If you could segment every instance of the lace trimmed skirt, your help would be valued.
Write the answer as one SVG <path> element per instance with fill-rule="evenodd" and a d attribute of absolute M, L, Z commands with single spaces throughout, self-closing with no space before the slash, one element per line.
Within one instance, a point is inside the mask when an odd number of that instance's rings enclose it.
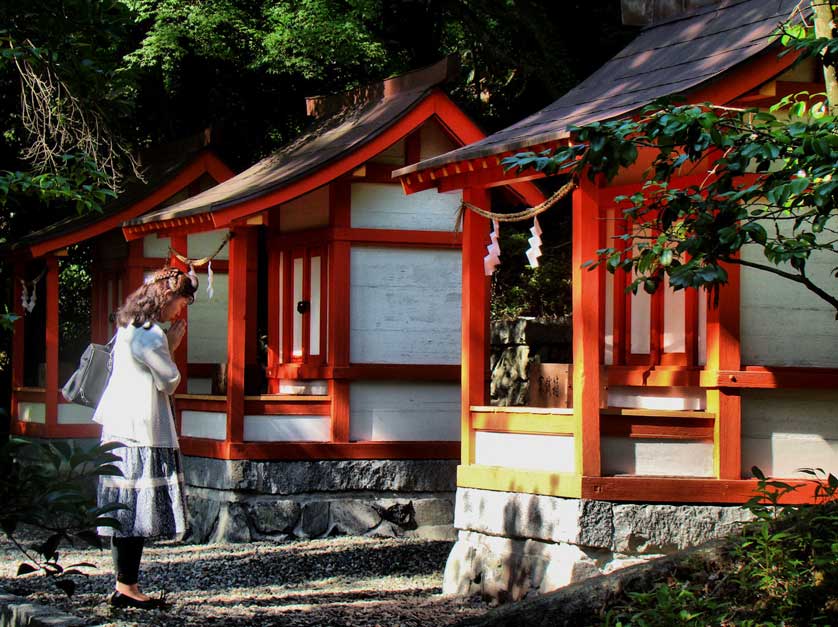
<path fill-rule="evenodd" d="M 182 460 L 179 449 L 173 448 L 133 447 L 121 447 L 112 452 L 122 460 L 112 463 L 122 471 L 123 476 L 100 476 L 97 491 L 98 507 L 119 503 L 127 507 L 105 514 L 119 521 L 121 526 L 119 530 L 108 527 L 98 527 L 99 535 L 106 536 L 158 538 L 180 538 L 186 531 L 186 504 Z"/>

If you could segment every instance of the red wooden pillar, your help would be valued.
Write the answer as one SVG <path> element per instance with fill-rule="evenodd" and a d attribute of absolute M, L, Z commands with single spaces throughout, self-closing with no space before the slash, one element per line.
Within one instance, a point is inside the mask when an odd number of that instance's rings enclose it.
<path fill-rule="evenodd" d="M 463 228 L 462 271 L 461 422 L 461 465 L 471 465 L 474 460 L 474 436 L 471 428 L 470 409 L 471 405 L 486 405 L 488 396 L 488 352 L 489 336 L 490 280 L 485 274 L 483 260 L 488 242 L 490 226 L 487 219 L 467 210 L 464 215 Z M 464 192 L 464 200 L 481 208 L 490 209 L 490 196 L 486 189 L 467 188 Z"/>
<path fill-rule="evenodd" d="M 236 443 L 244 441 L 244 414 L 245 376 L 248 354 L 255 353 L 256 335 L 255 331 L 257 314 L 255 306 L 255 282 L 251 278 L 255 276 L 258 244 L 255 230 L 251 227 L 235 227 L 233 231 L 233 237 L 230 242 L 227 359 L 227 441 Z"/>
<path fill-rule="evenodd" d="M 283 256 L 275 240 L 276 234 L 270 234 L 267 244 L 268 252 L 268 284 L 267 288 L 268 296 L 267 310 L 268 322 L 268 369 L 270 378 L 268 382 L 268 394 L 277 394 L 279 390 L 279 383 L 273 371 L 280 366 L 283 361 L 283 343 L 288 341 L 285 333 L 281 331 L 284 320 L 284 313 L 280 307 L 282 288 L 280 277 L 284 277 Z"/>
<path fill-rule="evenodd" d="M 46 286 L 44 304 L 46 308 L 46 363 L 45 386 L 45 416 L 46 432 L 48 436 L 53 433 L 58 422 L 59 366 L 59 261 L 56 256 L 51 255 L 46 258 L 47 271 L 45 276 Z"/>
<path fill-rule="evenodd" d="M 188 378 L 188 324 L 187 330 L 177 351 L 173 356 L 175 362 L 181 375 L 181 380 L 175 393 L 183 394 L 187 392 Z M 186 235 L 176 235 L 171 237 L 171 248 L 178 253 L 185 257 L 188 257 L 188 240 Z M 170 265 L 185 272 L 189 272 L 189 267 L 172 254 L 169 261 Z M 183 318 L 188 321 L 188 306 L 187 311 L 183 314 Z"/>
<path fill-rule="evenodd" d="M 11 405 L 10 410 L 13 419 L 19 419 L 17 400 L 17 390 L 24 386 L 25 330 L 25 313 L 21 302 L 22 290 L 21 279 L 25 280 L 25 265 L 21 262 L 16 262 L 14 266 L 13 285 L 13 295 L 12 312 L 19 317 L 14 323 L 12 345 L 11 381 L 12 385 Z"/>
<path fill-rule="evenodd" d="M 600 350 L 602 318 L 600 283 L 603 279 L 601 266 L 592 272 L 581 266 L 584 262 L 595 259 L 597 249 L 602 247 L 600 240 L 600 214 L 597 186 L 583 175 L 578 188 L 573 192 L 572 235 L 572 305 L 573 335 L 573 406 L 576 428 L 575 466 L 577 474 L 584 476 L 601 476 L 600 445 Z"/>
<path fill-rule="evenodd" d="M 350 282 L 351 244 L 345 241 L 333 241 L 328 256 L 328 288 L 322 290 L 328 299 L 327 362 L 334 369 L 348 367 L 350 362 L 350 303 L 351 293 Z M 350 386 L 347 380 L 331 379 L 330 384 L 331 406 L 331 441 L 336 442 L 348 442 L 350 437 Z M 351 183 L 347 180 L 339 180 L 330 185 L 330 225 L 331 229 L 351 227 Z"/>
<path fill-rule="evenodd" d="M 144 281 L 144 269 L 143 262 L 144 254 L 143 239 L 129 241 L 128 249 L 128 253 L 126 279 L 126 283 L 123 296 L 124 297 L 132 293 L 142 285 Z M 114 291 L 118 290 L 117 289 L 115 280 Z"/>
<path fill-rule="evenodd" d="M 729 264 L 726 268 L 729 279 L 728 285 L 720 287 L 718 305 L 714 304 L 713 294 L 708 294 L 707 321 L 707 358 L 706 369 L 710 371 L 740 370 L 740 266 Z M 716 476 L 721 479 L 741 479 L 741 398 L 739 390 L 731 389 L 713 389 L 707 391 L 707 410 L 716 414 L 714 434 L 714 463 Z"/>

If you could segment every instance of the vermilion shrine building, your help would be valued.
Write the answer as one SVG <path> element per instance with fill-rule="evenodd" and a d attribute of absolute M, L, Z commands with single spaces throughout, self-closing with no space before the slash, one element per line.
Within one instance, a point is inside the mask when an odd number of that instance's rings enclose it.
<path fill-rule="evenodd" d="M 189 197 L 174 197 L 182 189 L 148 185 L 147 196 L 128 210 L 110 212 L 91 227 L 31 244 L 20 264 L 20 276 L 36 276 L 38 263 L 47 263 L 46 382 L 37 390 L 23 379 L 25 317 L 16 330 L 13 432 L 51 437 L 93 436 L 98 432 L 86 413 L 59 401 L 56 251 L 82 240 L 102 237 L 101 256 L 112 255 L 112 273 L 94 277 L 94 340 L 108 338 L 107 313 L 154 268 L 193 259 L 203 286 L 188 313 L 187 350 L 177 354 L 183 380 L 176 396 L 176 420 L 187 465 L 193 537 L 247 540 L 253 537 L 347 533 L 411 533 L 414 528 L 448 536 L 453 511 L 454 461 L 459 455 L 461 234 L 454 229 L 462 197 L 459 191 L 404 196 L 392 170 L 450 151 L 484 136 L 438 87 L 454 69 L 448 60 L 434 66 L 345 94 L 308 99 L 308 113 L 316 119 L 312 129 L 275 154 L 235 176 L 217 176 L 218 184 L 194 190 L 181 178 Z M 530 183 L 514 186 L 527 202 L 538 202 L 542 196 Z M 214 298 L 208 299 L 205 259 L 219 251 L 212 260 Z M 374 497 L 332 498 L 346 492 L 372 493 Z M 120 246 L 110 247 L 116 227 Z M 64 423 L 69 412 L 74 415 L 72 427 Z"/>
<path fill-rule="evenodd" d="M 455 523 L 460 533 L 446 570 L 445 590 L 517 598 L 532 588 L 544 591 L 621 566 L 639 557 L 666 553 L 730 531 L 742 515 L 738 506 L 751 497 L 756 484 L 749 470 L 755 465 L 771 476 L 794 479 L 800 466 L 838 470 L 838 331 L 832 310 L 802 288 L 746 267 L 732 266 L 716 307 L 704 292 L 660 290 L 655 294 L 626 294 L 627 273 L 590 272 L 580 266 L 629 227 L 613 198 L 639 190 L 646 161 L 605 187 L 583 177 L 572 197 L 573 292 L 572 407 L 490 407 L 487 396 L 489 291 L 484 269 L 490 226 L 488 219 L 466 211 L 463 241 L 462 441 Z M 568 127 L 626 115 L 659 97 L 683 92 L 689 101 L 744 107 L 769 106 L 787 93 L 823 91 L 818 65 L 778 54 L 777 26 L 791 15 L 797 1 L 747 0 L 714 4 L 649 27 L 601 69 L 551 105 L 516 124 L 471 145 L 396 171 L 407 193 L 462 191 L 476 206 L 489 210 L 489 189 L 540 177 L 536 171 L 504 172 L 500 159 L 518 152 L 552 149 L 569 141 Z M 811 271 L 829 284 L 830 260 L 810 260 Z M 812 500 L 812 485 L 805 485 L 787 498 L 801 503 Z"/>

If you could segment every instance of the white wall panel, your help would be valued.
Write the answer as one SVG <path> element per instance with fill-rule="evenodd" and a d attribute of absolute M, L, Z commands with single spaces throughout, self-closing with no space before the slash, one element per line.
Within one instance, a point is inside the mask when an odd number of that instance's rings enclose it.
<path fill-rule="evenodd" d="M 187 235 L 188 256 L 194 259 L 209 256 L 215 253 L 227 234 L 227 230 L 216 230 Z M 229 259 L 229 243 L 222 248 L 214 259 L 225 260 Z M 200 274 L 206 272 L 206 265 L 195 269 Z"/>
<path fill-rule="evenodd" d="M 741 267 L 741 341 L 742 363 L 749 365 L 772 365 L 838 367 L 838 325 L 835 320 L 835 311 L 826 303 L 798 284 L 752 268 Z M 833 254 L 813 254 L 807 264 L 807 275 L 817 284 L 824 288 L 834 296 L 838 296 L 838 284 L 830 272 L 836 265 Z M 763 264 L 768 263 L 759 248 L 747 245 L 742 252 L 742 259 Z M 779 266 L 783 270 L 789 266 Z"/>
<path fill-rule="evenodd" d="M 405 196 L 400 185 L 368 183 L 353 183 L 351 187 L 351 226 L 355 228 L 364 228 L 449 231 L 453 234 L 457 213 L 462 200 L 461 192 L 439 193 L 434 190 L 428 190 Z"/>
<path fill-rule="evenodd" d="M 152 258 L 168 258 L 171 241 L 169 237 L 159 237 L 156 235 L 149 235 L 144 237 L 143 242 L 143 253 L 145 257 Z M 136 289 L 137 286 L 133 286 L 132 289 Z"/>
<path fill-rule="evenodd" d="M 196 301 L 188 308 L 188 361 L 194 363 L 227 363 L 227 330 L 228 274 L 214 273 L 214 298 L 209 300 L 204 289 L 206 277 L 203 277 L 204 282 L 196 295 Z"/>
<path fill-rule="evenodd" d="M 92 424 L 92 418 L 95 409 L 72 403 L 58 403 L 58 424 Z"/>
<path fill-rule="evenodd" d="M 212 379 L 208 378 L 199 378 L 189 376 L 187 383 L 187 394 L 205 394 L 207 395 L 212 393 Z"/>
<path fill-rule="evenodd" d="M 279 228 L 281 232 L 297 231 L 305 229 L 325 227 L 329 225 L 329 186 L 324 186 L 280 206 L 280 223 Z"/>
<path fill-rule="evenodd" d="M 355 382 L 350 384 L 350 439 L 354 441 L 422 441 L 430 440 L 455 441 L 460 440 L 460 388 L 458 384 L 438 383 L 376 382 Z"/>
<path fill-rule="evenodd" d="M 244 441 L 264 441 L 268 442 L 281 441 L 308 441 L 321 442 L 330 440 L 330 417 L 320 415 L 273 415 L 269 416 L 255 415 L 244 415 Z"/>
<path fill-rule="evenodd" d="M 742 469 L 746 477 L 755 464 L 767 475 L 782 477 L 797 476 L 796 470 L 800 468 L 820 468 L 838 475 L 838 391 L 830 390 L 742 390 Z"/>
<path fill-rule="evenodd" d="M 352 363 L 457 364 L 461 361 L 460 319 L 461 289 L 460 250 L 441 250 L 352 247 L 351 254 L 350 354 Z"/>
<path fill-rule="evenodd" d="M 530 434 L 487 432 L 479 431 L 475 433 L 475 464 L 521 469 L 571 473 L 575 471 L 574 437 Z"/>
<path fill-rule="evenodd" d="M 18 402 L 18 421 L 45 424 L 45 404 L 37 402 Z"/>
<path fill-rule="evenodd" d="M 685 326 L 685 290 L 675 290 L 670 289 L 667 276 L 663 296 L 664 300 L 663 325 L 663 353 L 684 353 L 686 349 Z"/>
<path fill-rule="evenodd" d="M 639 475 L 707 477 L 713 476 L 713 444 L 709 442 L 689 442 L 636 439 L 613 437 L 602 437 L 602 453 L 603 473 L 607 475 L 620 474 L 635 474 Z"/>
<path fill-rule="evenodd" d="M 185 410 L 181 412 L 181 435 L 184 436 L 220 440 L 224 440 L 226 436 L 226 413 L 220 412 L 213 412 Z"/>
<path fill-rule="evenodd" d="M 704 410 L 706 403 L 706 395 L 703 389 L 686 387 L 634 387 L 608 386 L 608 406 L 613 407 L 665 410 Z"/>

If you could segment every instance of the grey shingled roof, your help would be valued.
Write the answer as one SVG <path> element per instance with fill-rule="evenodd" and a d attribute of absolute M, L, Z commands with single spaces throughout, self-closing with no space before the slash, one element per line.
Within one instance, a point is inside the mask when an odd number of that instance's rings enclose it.
<path fill-rule="evenodd" d="M 312 129 L 272 155 L 258 162 L 250 168 L 212 188 L 179 203 L 128 221 L 127 225 L 146 224 L 220 210 L 272 192 L 314 173 L 321 168 L 357 150 L 390 127 L 416 106 L 439 84 L 449 79 L 457 69 L 454 58 L 448 58 L 432 66 L 345 94 L 317 99 L 309 104 L 310 111 L 322 106 L 322 115 L 327 116 L 317 122 Z M 351 103 L 333 114 L 335 100 Z"/>
<path fill-rule="evenodd" d="M 400 169 L 393 176 L 399 176 L 448 164 L 520 150 L 567 138 L 569 126 L 581 126 L 627 114 L 659 98 L 686 91 L 707 82 L 762 51 L 772 43 L 779 24 L 789 17 L 799 0 L 730 0 L 693 11 L 687 15 L 647 27 L 625 48 L 588 78 L 550 105 L 515 124 L 472 144 Z"/>

